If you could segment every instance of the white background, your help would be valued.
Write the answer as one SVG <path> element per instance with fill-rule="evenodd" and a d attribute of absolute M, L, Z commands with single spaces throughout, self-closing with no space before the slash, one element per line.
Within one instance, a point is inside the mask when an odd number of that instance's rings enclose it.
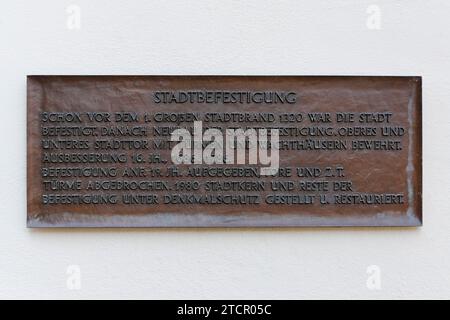
<path fill-rule="evenodd" d="M 343 298 L 450 298 L 450 153 L 449 149 L 450 53 L 450 2 L 446 0 L 314 1 L 186 1 L 113 1 L 109 0 L 41 1 L 0 0 L 0 128 L 1 146 L 0 171 L 0 298 Z M 420 228 L 269 229 L 143 230 L 34 230 L 26 228 L 26 74 L 133 74 L 346 75 L 423 75 L 423 174 L 424 226 Z M 381 290 L 370 290 L 367 286 L 367 266 L 377 265 L 381 271 Z M 68 283 L 67 267 L 77 265 L 81 272 L 81 288 L 73 291 Z M 81 29 L 72 29 L 66 9 L 73 3 L 81 8 Z M 381 11 L 381 29 L 374 29 L 367 8 L 376 4 Z"/>

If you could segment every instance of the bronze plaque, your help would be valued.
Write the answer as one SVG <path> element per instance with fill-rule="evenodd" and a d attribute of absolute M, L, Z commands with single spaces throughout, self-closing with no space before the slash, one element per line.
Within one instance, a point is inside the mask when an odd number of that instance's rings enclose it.
<path fill-rule="evenodd" d="M 27 95 L 27 226 L 32 227 L 280 227 L 303 226 L 418 226 L 422 225 L 421 174 L 421 77 L 303 76 L 28 76 Z"/>

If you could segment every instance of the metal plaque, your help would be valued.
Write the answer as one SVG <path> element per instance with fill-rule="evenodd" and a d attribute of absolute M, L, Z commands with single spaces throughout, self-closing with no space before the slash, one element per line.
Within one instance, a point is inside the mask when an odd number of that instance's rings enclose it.
<path fill-rule="evenodd" d="M 421 77 L 347 76 L 27 76 L 27 227 L 283 227 L 306 226 L 420 226 L 422 222 Z"/>

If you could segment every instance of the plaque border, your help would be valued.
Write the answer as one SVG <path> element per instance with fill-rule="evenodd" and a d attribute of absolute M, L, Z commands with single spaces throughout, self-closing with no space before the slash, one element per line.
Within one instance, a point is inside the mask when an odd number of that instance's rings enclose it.
<path fill-rule="evenodd" d="M 422 144 L 423 135 L 422 130 L 422 76 L 332 75 L 27 75 L 27 172 L 26 176 L 27 188 L 27 228 L 34 228 L 168 228 L 281 228 L 323 228 L 336 227 L 340 228 L 355 227 L 419 227 L 423 225 L 423 202 L 422 195 L 423 191 L 422 176 L 423 171 Z M 30 138 L 30 114 L 32 110 L 30 95 L 33 80 L 41 77 L 163 77 L 168 78 L 191 77 L 195 78 L 208 77 L 257 78 L 270 77 L 297 78 L 325 78 L 329 77 L 348 78 L 407 78 L 418 83 L 415 94 L 416 118 L 416 147 L 415 162 L 417 166 L 414 174 L 417 179 L 413 215 L 392 216 L 388 215 L 377 217 L 352 216 L 351 218 L 314 216 L 305 212 L 299 215 L 287 214 L 270 214 L 242 212 L 241 216 L 237 217 L 224 214 L 213 214 L 206 212 L 184 214 L 176 212 L 164 212 L 139 216 L 123 215 L 118 214 L 105 217 L 94 216 L 90 214 L 77 214 L 61 213 L 49 222 L 30 215 L 30 186 L 28 182 L 33 173 L 30 168 L 31 158 L 31 151 L 35 146 L 31 145 Z"/>

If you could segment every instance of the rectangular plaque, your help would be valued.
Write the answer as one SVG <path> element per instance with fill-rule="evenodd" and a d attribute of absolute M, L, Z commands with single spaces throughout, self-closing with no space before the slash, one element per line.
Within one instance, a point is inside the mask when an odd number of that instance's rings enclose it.
<path fill-rule="evenodd" d="M 301 76 L 27 76 L 27 223 L 28 227 L 248 227 L 333 226 L 418 226 L 422 225 L 421 174 L 421 77 Z"/>

